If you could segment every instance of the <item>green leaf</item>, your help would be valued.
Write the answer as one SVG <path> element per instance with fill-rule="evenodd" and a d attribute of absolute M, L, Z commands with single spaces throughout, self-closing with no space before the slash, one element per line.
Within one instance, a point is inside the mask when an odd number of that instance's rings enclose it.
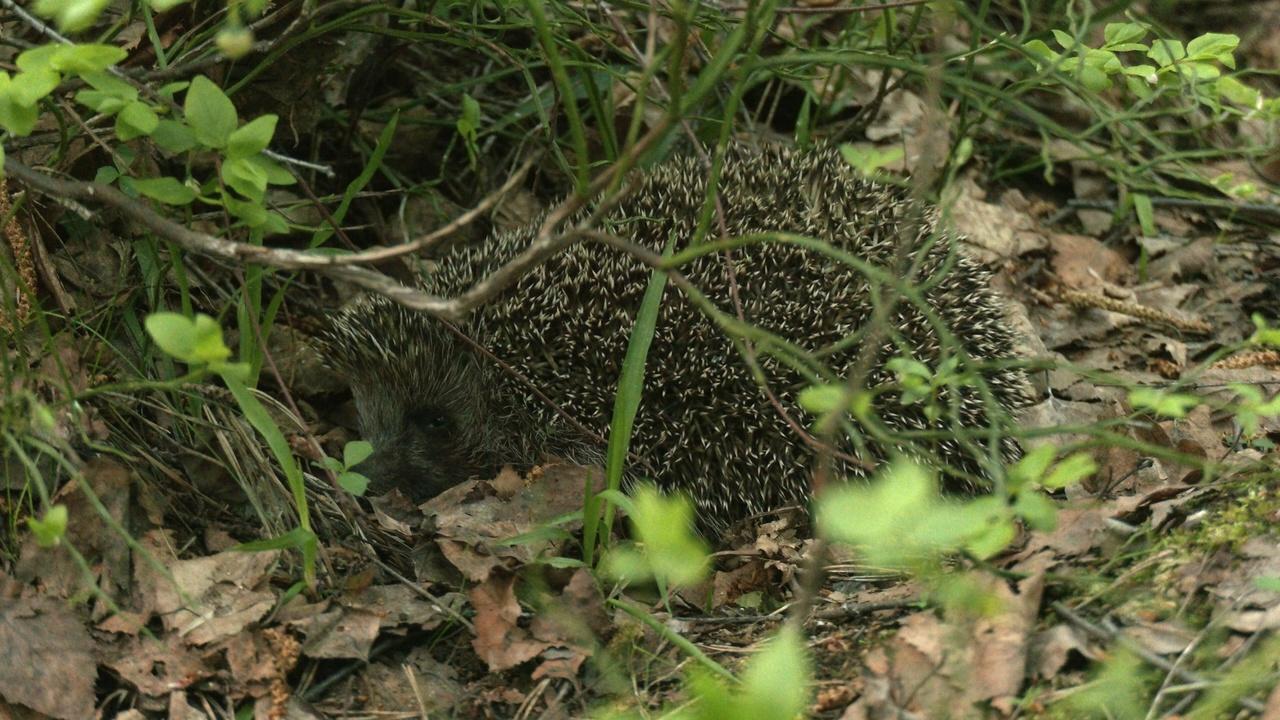
<path fill-rule="evenodd" d="M 255 156 L 268 147 L 273 137 L 277 123 L 277 116 L 273 114 L 267 114 L 257 118 L 232 132 L 228 140 L 226 157 L 233 159 L 240 159 Z"/>
<path fill-rule="evenodd" d="M 894 163 L 903 157 L 904 152 L 903 148 L 896 146 L 882 149 L 872 146 L 868 147 L 849 144 L 841 144 L 839 149 L 844 160 L 863 175 L 873 176 L 881 169 Z"/>
<path fill-rule="evenodd" d="M 1132 196 L 1134 207 L 1143 235 L 1147 237 L 1153 237 L 1157 234 L 1157 230 L 1154 219 L 1154 214 L 1152 202 L 1148 195 L 1141 193 L 1134 193 Z"/>
<path fill-rule="evenodd" d="M 218 86 L 204 76 L 196 76 L 187 91 L 184 103 L 184 111 L 187 122 L 201 144 L 211 148 L 222 148 L 226 146 L 232 133 L 237 129 L 238 119 L 234 105 Z"/>
<path fill-rule="evenodd" d="M 62 539 L 65 535 L 68 523 L 68 512 L 66 506 L 61 504 L 57 504 L 49 508 L 41 519 L 27 518 L 27 524 L 33 534 L 38 545 L 45 548 L 54 547 L 60 544 Z"/>
<path fill-rule="evenodd" d="M 1137 388 L 1129 392 L 1129 403 L 1136 409 L 1148 409 L 1161 416 L 1175 419 L 1185 417 L 1188 411 L 1201 403 L 1201 399 L 1196 396 L 1169 392 L 1156 388 Z"/>
<path fill-rule="evenodd" d="M 221 177 L 227 185 L 245 197 L 259 203 L 263 201 L 267 184 L 267 174 L 255 164 L 244 158 L 238 159 L 229 159 L 221 164 Z"/>
<path fill-rule="evenodd" d="M 1045 476 L 1056 455 L 1057 450 L 1055 446 L 1048 444 L 1042 444 L 1032 449 L 1008 469 L 1008 480 L 1011 491 L 1016 492 L 1035 483 L 1040 483 Z"/>
<path fill-rule="evenodd" d="M 693 508 L 684 497 L 668 497 L 651 485 L 640 485 L 632 495 L 634 514 L 629 516 L 637 543 L 644 551 L 639 554 L 627 551 L 616 551 L 608 555 L 607 570 L 615 577 L 625 580 L 637 580 L 649 577 L 656 577 L 667 583 L 675 585 L 692 585 L 702 580 L 710 568 L 709 552 L 703 541 L 693 533 Z"/>
<path fill-rule="evenodd" d="M 94 72 L 82 74 L 82 79 L 95 89 L 125 101 L 137 100 L 139 96 L 139 91 L 131 85 L 105 72 Z"/>
<path fill-rule="evenodd" d="M 164 12 L 183 4 L 184 4 L 190 0 L 147 0 L 148 4 L 157 12 Z"/>
<path fill-rule="evenodd" d="M 156 91 L 160 96 L 172 99 L 177 93 L 187 89 L 191 84 L 187 81 L 175 81 L 162 86 Z"/>
<path fill-rule="evenodd" d="M 203 314 L 197 314 L 194 319 L 173 312 L 157 312 L 149 315 L 144 322 L 145 329 L 160 349 L 171 356 L 189 364 L 205 363 L 224 360 L 231 355 L 223 340 L 221 329 L 213 318 Z"/>
<path fill-rule="evenodd" d="M 1023 45 L 1024 50 L 1033 57 L 1038 68 L 1053 64 L 1060 57 L 1059 53 L 1052 50 L 1047 44 L 1042 41 L 1037 39 L 1028 42 Z"/>
<path fill-rule="evenodd" d="M 1167 39 L 1158 39 L 1153 42 L 1147 55 L 1161 67 L 1165 67 L 1170 65 L 1186 56 L 1185 48 L 1180 41 Z"/>
<path fill-rule="evenodd" d="M 833 384 L 824 384 L 807 387 L 801 391 L 797 399 L 802 408 L 814 415 L 825 415 L 833 412 L 842 411 L 846 408 L 845 391 L 843 385 Z"/>
<path fill-rule="evenodd" d="M 1077 483 L 1097 472 L 1098 466 L 1091 456 L 1083 452 L 1076 452 L 1060 461 L 1047 476 L 1040 481 L 1041 486 L 1051 490 L 1064 488 Z"/>
<path fill-rule="evenodd" d="M 290 185 L 296 183 L 297 179 L 287 170 L 278 163 L 262 155 L 258 155 L 245 159 L 258 170 L 265 174 L 269 185 Z"/>
<path fill-rule="evenodd" d="M 110 45 L 86 43 L 81 44 L 57 46 L 57 52 L 52 55 L 51 62 L 52 67 L 63 72 L 79 75 L 104 71 L 127 57 L 127 53 L 124 49 Z"/>
<path fill-rule="evenodd" d="M 1111 81 L 1107 73 L 1097 68 L 1086 65 L 1080 68 L 1079 73 L 1080 82 L 1090 91 L 1097 93 L 1107 90 L 1111 87 Z"/>
<path fill-rule="evenodd" d="M 369 479 L 365 476 L 359 473 L 350 471 L 345 471 L 338 475 L 337 481 L 340 487 L 355 496 L 363 496 L 366 491 L 369 484 Z"/>
<path fill-rule="evenodd" d="M 224 206 L 235 216 L 245 223 L 250 229 L 257 229 L 263 227 L 268 221 L 268 211 L 259 203 L 248 201 L 242 201 L 224 193 L 222 198 Z"/>
<path fill-rule="evenodd" d="M 15 60 L 16 67 L 24 71 L 32 71 L 50 69 L 57 70 L 59 66 L 55 65 L 55 59 L 63 50 L 64 46 L 55 43 L 51 43 L 32 48 L 21 52 Z"/>
<path fill-rule="evenodd" d="M 151 134 L 151 138 L 158 146 L 167 151 L 174 154 L 182 153 L 197 147 L 198 143 L 193 132 L 183 123 L 169 119 L 161 119 Z"/>
<path fill-rule="evenodd" d="M 1243 83 L 1231 75 L 1225 75 L 1217 79 L 1215 88 L 1220 98 L 1228 102 L 1253 110 L 1262 109 L 1262 95 L 1258 90 Z"/>
<path fill-rule="evenodd" d="M 151 108 L 144 103 L 135 101 L 125 106 L 116 117 L 116 133 L 121 141 L 127 141 L 140 136 L 149 136 L 158 126 L 159 118 Z"/>
<path fill-rule="evenodd" d="M 113 95 L 96 90 L 81 90 L 76 93 L 76 101 L 92 109 L 96 112 L 108 115 L 114 115 L 125 106 L 127 102 Z"/>
<path fill-rule="evenodd" d="M 252 51 L 254 40 L 253 32 L 249 28 L 241 26 L 224 25 L 218 32 L 215 38 L 215 44 L 225 57 L 232 59 L 237 59 L 243 57 Z"/>
<path fill-rule="evenodd" d="M 793 625 L 787 624 L 749 662 L 742 676 L 741 696 L 736 700 L 741 709 L 731 716 L 756 720 L 792 720 L 803 715 L 809 700 L 812 676 L 804 640 Z"/>
<path fill-rule="evenodd" d="M 1214 60 L 1233 70 L 1236 66 L 1233 51 L 1238 47 L 1240 40 L 1235 34 L 1206 33 L 1188 42 L 1186 52 L 1189 59 L 1198 60 Z"/>
<path fill-rule="evenodd" d="M 1135 43 L 1145 37 L 1148 31 L 1145 26 L 1135 23 L 1108 23 L 1104 29 L 1104 39 L 1106 48 L 1116 50 L 1114 46 Z M 1145 46 L 1138 47 L 1145 50 Z"/>
<path fill-rule="evenodd" d="M 94 182 L 106 185 L 112 184 L 120 175 L 119 171 L 115 168 L 111 166 L 100 166 L 95 174 Z"/>
<path fill-rule="evenodd" d="M 38 115 L 34 107 L 21 104 L 13 99 L 11 91 L 11 79 L 7 72 L 0 70 L 0 126 L 12 134 L 18 136 L 28 135 L 34 128 Z"/>
<path fill-rule="evenodd" d="M 14 101 L 21 105 L 31 107 L 50 94 L 61 82 L 61 76 L 53 70 L 36 70 L 19 73 L 12 78 L 9 92 Z"/>
<path fill-rule="evenodd" d="M 1041 492 L 1034 490 L 1028 490 L 1018 494 L 1013 507 L 1015 512 L 1021 517 L 1025 519 L 1032 529 L 1043 532 L 1050 532 L 1056 527 L 1057 519 L 1057 508 L 1051 499 Z"/>
<path fill-rule="evenodd" d="M 1280 327 L 1271 327 L 1263 316 L 1258 313 L 1254 313 L 1251 318 L 1255 326 L 1255 332 L 1249 339 L 1250 344 L 1269 346 L 1276 347 L 1280 347 Z"/>
<path fill-rule="evenodd" d="M 110 0 L 36 0 L 33 7 L 36 13 L 44 16 L 53 18 L 61 31 L 66 32 L 75 32 L 88 28 L 96 21 L 102 10 L 106 7 Z"/>
<path fill-rule="evenodd" d="M 1072 50 L 1080 44 L 1075 37 L 1059 29 L 1053 29 L 1052 33 L 1055 39 L 1064 50 Z"/>
<path fill-rule="evenodd" d="M 165 204 L 180 206 L 190 204 L 196 197 L 196 191 L 172 177 L 168 176 L 151 179 L 135 179 L 133 184 L 139 193 Z"/>
<path fill-rule="evenodd" d="M 346 468 L 352 468 L 367 459 L 373 452 L 373 447 L 369 442 L 361 440 L 348 442 L 344 447 L 344 451 L 343 462 Z"/>

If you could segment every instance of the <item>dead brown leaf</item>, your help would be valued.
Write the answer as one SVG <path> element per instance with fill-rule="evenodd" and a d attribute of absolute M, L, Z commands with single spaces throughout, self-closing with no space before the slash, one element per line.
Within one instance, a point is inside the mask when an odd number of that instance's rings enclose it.
<path fill-rule="evenodd" d="M 5 669 L 0 674 L 0 694 L 6 701 L 23 705 L 48 717 L 75 720 L 93 717 L 95 701 L 94 684 L 98 673 L 93 655 L 93 642 L 85 628 L 84 619 L 70 610 L 64 602 L 45 597 L 15 599 L 0 597 L 0 651 L 5 659 Z"/>
<path fill-rule="evenodd" d="M 514 667 L 535 657 L 551 645 L 545 642 L 534 640 L 526 630 L 516 625 L 521 611 L 514 592 L 515 576 L 506 572 L 499 571 L 493 573 L 482 583 L 471 589 L 470 598 L 476 613 L 474 619 L 475 637 L 472 644 L 478 656 L 485 661 L 491 671 L 496 672 Z"/>

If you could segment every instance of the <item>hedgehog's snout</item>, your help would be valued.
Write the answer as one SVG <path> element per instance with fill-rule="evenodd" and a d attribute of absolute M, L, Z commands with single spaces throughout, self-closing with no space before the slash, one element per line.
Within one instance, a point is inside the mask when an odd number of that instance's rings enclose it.
<path fill-rule="evenodd" d="M 357 392 L 357 404 L 364 438 L 373 445 L 374 453 L 352 469 L 370 479 L 367 493 L 375 495 L 397 490 L 417 504 L 425 501 L 479 473 L 481 469 L 460 435 L 462 430 L 456 417 L 446 408 L 430 405 L 404 407 L 396 398 L 383 398 L 383 402 L 369 402 L 370 398 Z"/>

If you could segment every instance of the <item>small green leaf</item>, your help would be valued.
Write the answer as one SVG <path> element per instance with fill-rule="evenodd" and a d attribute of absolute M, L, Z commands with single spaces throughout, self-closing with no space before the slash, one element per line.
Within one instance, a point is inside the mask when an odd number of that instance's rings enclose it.
<path fill-rule="evenodd" d="M 113 183 L 120 175 L 119 171 L 115 168 L 111 166 L 100 166 L 96 172 L 94 182 L 108 185 Z"/>
<path fill-rule="evenodd" d="M 298 181 L 293 174 L 276 162 L 263 155 L 257 155 L 246 160 L 266 175 L 268 184 L 275 185 L 292 185 Z"/>
<path fill-rule="evenodd" d="M 1157 388 L 1136 388 L 1129 393 L 1130 404 L 1136 409 L 1148 409 L 1161 416 L 1172 418 L 1183 418 L 1188 411 L 1201 403 L 1200 397 L 1191 395 L 1167 392 Z"/>
<path fill-rule="evenodd" d="M 810 697 L 812 674 L 803 639 L 793 624 L 787 624 L 749 662 L 742 676 L 741 694 L 736 703 L 740 708 L 732 717 L 760 720 L 792 720 L 803 715 Z"/>
<path fill-rule="evenodd" d="M 245 158 L 227 160 L 221 164 L 221 177 L 227 185 L 245 197 L 258 203 L 263 201 L 268 180 L 267 175 L 259 166 Z"/>
<path fill-rule="evenodd" d="M 248 27 L 224 25 L 217 34 L 215 40 L 216 45 L 223 55 L 231 59 L 237 59 L 243 57 L 253 50 L 254 34 Z"/>
<path fill-rule="evenodd" d="M 7 72 L 0 70 L 0 126 L 12 134 L 19 136 L 28 135 L 33 130 L 38 117 L 36 109 L 32 106 L 24 105 L 14 100 L 11 90 L 11 79 Z"/>
<path fill-rule="evenodd" d="M 121 141 L 126 141 L 142 136 L 148 136 L 157 129 L 159 119 L 155 112 L 145 103 L 136 101 L 126 105 L 118 114 L 116 120 L 116 133 Z"/>
<path fill-rule="evenodd" d="M 1226 101 L 1252 110 L 1261 109 L 1262 103 L 1262 95 L 1258 90 L 1243 83 L 1231 75 L 1225 75 L 1217 79 L 1215 88 L 1220 98 Z"/>
<path fill-rule="evenodd" d="M 1234 34 L 1212 33 L 1206 33 L 1188 42 L 1186 48 L 1187 58 L 1195 60 L 1215 60 L 1225 66 L 1232 69 L 1236 67 L 1233 51 L 1239 46 L 1240 38 Z"/>
<path fill-rule="evenodd" d="M 105 72 L 84 73 L 81 78 L 95 89 L 125 101 L 137 100 L 139 96 L 139 91 L 131 85 Z"/>
<path fill-rule="evenodd" d="M 273 114 L 267 114 L 257 118 L 232 132 L 228 139 L 227 150 L 227 157 L 233 159 L 240 159 L 255 156 L 267 148 L 274 135 L 277 122 L 277 116 Z"/>
<path fill-rule="evenodd" d="M 1254 313 L 1251 318 L 1255 326 L 1255 332 L 1249 339 L 1250 344 L 1280 347 L 1280 327 L 1271 327 L 1263 316 L 1258 313 Z"/>
<path fill-rule="evenodd" d="M 1132 196 L 1135 210 L 1143 235 L 1147 237 L 1153 237 L 1157 234 L 1157 230 L 1154 219 L 1154 212 L 1152 202 L 1148 195 L 1140 193 L 1134 193 Z"/>
<path fill-rule="evenodd" d="M 231 134 L 237 129 L 238 119 L 234 104 L 217 85 L 204 76 L 196 76 L 187 91 L 184 103 L 184 112 L 188 123 L 200 143 L 210 148 L 222 148 L 226 146 Z"/>
<path fill-rule="evenodd" d="M 172 177 L 165 176 L 151 179 L 135 179 L 133 183 L 138 192 L 153 199 L 166 204 L 178 206 L 190 204 L 196 197 L 196 191 Z"/>
<path fill-rule="evenodd" d="M 1024 50 L 1033 57 L 1038 67 L 1043 67 L 1048 64 L 1053 64 L 1059 58 L 1059 54 L 1051 49 L 1047 44 L 1042 41 L 1037 39 L 1028 42 L 1023 45 Z"/>
<path fill-rule="evenodd" d="M 33 7 L 36 13 L 44 16 L 53 18 L 61 31 L 66 32 L 75 32 L 88 28 L 96 21 L 102 10 L 106 7 L 110 0 L 36 0 Z"/>
<path fill-rule="evenodd" d="M 27 518 L 27 523 L 35 538 L 38 545 L 45 548 L 54 547 L 60 544 L 62 539 L 65 535 L 68 523 L 68 512 L 66 506 L 61 504 L 56 504 L 49 509 L 41 519 Z"/>
<path fill-rule="evenodd" d="M 802 390 L 797 399 L 802 408 L 814 415 L 825 415 L 829 413 L 843 410 L 845 406 L 845 390 L 843 386 L 834 384 L 822 384 L 808 387 Z"/>
<path fill-rule="evenodd" d="M 1071 50 L 1079 44 L 1075 37 L 1059 29 L 1053 29 L 1052 33 L 1055 39 L 1064 50 Z"/>
<path fill-rule="evenodd" d="M 61 82 L 61 76 L 53 70 L 37 70 L 19 73 L 12 78 L 9 92 L 15 103 L 31 107 L 50 94 Z"/>
<path fill-rule="evenodd" d="M 63 50 L 64 46 L 54 43 L 50 43 L 32 48 L 21 52 L 15 60 L 16 67 L 24 71 L 31 71 L 52 69 L 57 71 L 58 67 L 55 63 L 55 59 Z"/>
<path fill-rule="evenodd" d="M 1145 37 L 1148 31 L 1145 26 L 1135 23 L 1108 23 L 1104 29 L 1104 40 L 1107 47 L 1112 49 L 1116 45 L 1135 43 Z"/>
<path fill-rule="evenodd" d="M 903 157 L 904 152 L 903 148 L 896 146 L 883 149 L 872 146 L 868 147 L 849 144 L 842 144 L 839 148 L 842 156 L 850 165 L 864 175 L 873 176 L 882 168 L 889 166 Z"/>
<path fill-rule="evenodd" d="M 183 153 L 196 147 L 198 143 L 193 132 L 183 123 L 169 119 L 160 119 L 150 138 L 160 147 L 173 154 Z"/>
<path fill-rule="evenodd" d="M 75 98 L 77 102 L 90 108 L 99 113 L 106 115 L 113 115 L 117 113 L 126 105 L 126 101 L 108 93 L 96 90 L 81 90 L 76 93 Z"/>
<path fill-rule="evenodd" d="M 1032 449 L 1008 469 L 1008 479 L 1011 491 L 1016 492 L 1035 483 L 1040 483 L 1045 476 L 1056 455 L 1057 449 L 1051 444 L 1042 444 Z"/>
<path fill-rule="evenodd" d="M 1112 83 L 1107 73 L 1097 68 L 1085 65 L 1079 69 L 1079 78 L 1084 87 L 1092 92 L 1099 93 L 1110 88 Z"/>
<path fill-rule="evenodd" d="M 369 442 L 361 440 L 348 442 L 344 447 L 344 454 L 343 461 L 346 468 L 352 468 L 367 459 L 373 452 L 373 447 Z"/>
<path fill-rule="evenodd" d="M 1077 452 L 1065 458 L 1056 465 L 1050 473 L 1041 480 L 1040 484 L 1048 490 L 1061 489 L 1077 483 L 1097 472 L 1098 466 L 1091 456 L 1083 452 Z"/>
<path fill-rule="evenodd" d="M 367 477 L 359 473 L 350 471 L 340 473 L 337 480 L 340 487 L 355 496 L 363 496 L 366 491 L 370 481 Z"/>
<path fill-rule="evenodd" d="M 259 203 L 240 200 L 224 193 L 222 197 L 223 204 L 231 214 L 243 221 L 248 228 L 256 229 L 260 228 L 268 222 L 268 211 Z"/>
<path fill-rule="evenodd" d="M 1021 517 L 1025 519 L 1032 529 L 1043 532 L 1050 532 L 1056 527 L 1057 519 L 1057 508 L 1051 499 L 1041 492 L 1034 490 L 1028 490 L 1018 494 L 1013 507 L 1014 511 Z"/>
<path fill-rule="evenodd" d="M 81 44 L 57 46 L 57 51 L 52 55 L 51 62 L 52 67 L 63 72 L 78 75 L 101 72 L 114 65 L 127 57 L 127 53 L 124 49 L 111 45 L 87 43 Z"/>
<path fill-rule="evenodd" d="M 1158 39 L 1153 42 L 1147 55 L 1161 67 L 1165 67 L 1170 65 L 1186 56 L 1185 48 L 1180 41 L 1167 39 Z"/>
<path fill-rule="evenodd" d="M 231 355 L 223 340 L 221 329 L 213 318 L 203 314 L 197 314 L 194 319 L 173 312 L 157 312 L 149 315 L 144 322 L 145 329 L 162 351 L 188 364 L 205 363 L 225 360 Z"/>

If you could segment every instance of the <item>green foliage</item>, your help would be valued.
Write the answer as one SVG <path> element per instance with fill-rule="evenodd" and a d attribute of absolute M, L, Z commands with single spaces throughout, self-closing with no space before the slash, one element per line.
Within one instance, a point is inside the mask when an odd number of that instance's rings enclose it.
<path fill-rule="evenodd" d="M 367 489 L 370 480 L 365 476 L 351 469 L 372 455 L 373 449 L 372 445 L 366 441 L 350 441 L 345 445 L 342 460 L 326 457 L 321 461 L 322 465 L 336 474 L 338 485 L 355 496 L 362 496 Z"/>
<path fill-rule="evenodd" d="M 1129 391 L 1129 403 L 1136 409 L 1142 409 L 1149 410 L 1159 416 L 1173 418 L 1183 418 L 1192 409 L 1203 402 L 1199 397 L 1187 394 L 1170 392 L 1157 388 L 1141 387 Z"/>
<path fill-rule="evenodd" d="M 1280 327 L 1272 327 L 1264 317 L 1256 313 L 1251 317 L 1256 329 L 1254 333 L 1249 340 L 1250 344 L 1280 348 Z"/>
<path fill-rule="evenodd" d="M 48 509 L 42 518 L 38 519 L 31 517 L 26 520 L 27 524 L 39 546 L 47 548 L 59 545 L 66 533 L 68 522 L 68 512 L 66 506 L 62 504 L 55 504 Z"/>
<path fill-rule="evenodd" d="M 1003 551 L 1016 536 L 1016 521 L 1020 518 L 1035 529 L 1050 530 L 1056 523 L 1056 508 L 1040 488 L 1059 488 L 1078 482 L 1096 471 L 1096 465 L 1087 455 L 1073 454 L 1053 465 L 1057 450 L 1047 445 L 1037 448 L 1008 469 L 1005 498 L 994 495 L 961 501 L 941 497 L 932 471 L 906 459 L 897 460 L 881 471 L 876 480 L 867 486 L 851 484 L 834 489 L 818 500 L 816 513 L 818 530 L 829 539 L 857 546 L 871 564 L 919 570 L 930 568 L 941 555 L 962 551 L 982 560 Z"/>
<path fill-rule="evenodd" d="M 250 371 L 249 363 L 227 361 L 232 353 L 223 340 L 221 328 L 213 318 L 199 313 L 193 318 L 170 312 L 157 312 L 148 316 L 144 323 L 147 332 L 162 351 L 192 367 L 193 374 L 189 379 L 195 380 L 206 371 L 219 375 L 237 402 L 246 419 L 263 438 L 285 474 L 298 513 L 299 527 L 281 537 L 240 546 L 244 550 L 291 548 L 299 550 L 303 556 L 304 579 L 309 587 L 315 584 L 315 565 L 318 540 L 311 527 L 303 477 L 287 440 L 270 415 L 246 384 Z M 356 458 L 360 452 L 359 447 L 350 454 Z"/>
<path fill-rule="evenodd" d="M 689 585 L 701 581 L 709 571 L 709 547 L 695 534 L 693 508 L 686 498 L 678 496 L 667 496 L 651 485 L 642 485 L 628 498 L 615 491 L 605 491 L 602 495 L 627 510 L 636 541 L 633 545 L 614 548 L 604 557 L 604 570 L 622 581 L 633 582 L 656 579 L 666 585 Z"/>
<path fill-rule="evenodd" d="M 1055 51 L 1040 39 L 1027 42 L 1023 46 L 1035 60 L 1040 71 L 1052 69 L 1065 75 L 1078 77 L 1083 86 L 1094 93 L 1111 89 L 1114 79 L 1123 79 L 1128 90 L 1141 100 L 1152 100 L 1162 93 L 1181 93 L 1185 83 L 1191 83 L 1197 91 L 1196 99 L 1216 110 L 1221 110 L 1224 104 L 1241 106 L 1247 111 L 1261 110 L 1273 115 L 1279 107 L 1273 100 L 1264 104 L 1260 94 L 1232 77 L 1223 75 L 1219 66 L 1234 69 L 1236 65 L 1233 52 L 1240 42 L 1238 36 L 1218 33 L 1207 33 L 1190 41 L 1185 47 L 1181 41 L 1157 37 L 1148 43 L 1141 42 L 1151 31 L 1141 23 L 1109 23 L 1105 28 L 1103 45 L 1091 49 L 1067 32 L 1055 29 L 1052 34 L 1062 51 Z M 1125 63 L 1126 54 L 1136 52 L 1155 63 Z"/>
<path fill-rule="evenodd" d="M 685 720 L 719 720 L 725 718 L 748 720 L 792 720 L 803 715 L 809 700 L 812 673 L 801 633 L 789 624 L 781 630 L 749 661 L 737 688 L 731 688 L 720 678 L 698 668 L 690 674 L 688 689 L 696 701 L 669 717 Z"/>
<path fill-rule="evenodd" d="M 1138 720 L 1145 717 L 1147 709 L 1146 688 L 1151 674 L 1139 658 L 1130 652 L 1122 651 L 1110 656 L 1100 664 L 1094 678 L 1080 691 L 1067 699 L 1067 703 L 1072 710 L 1072 717 L 1087 718 L 1102 718 L 1120 720 Z"/>

